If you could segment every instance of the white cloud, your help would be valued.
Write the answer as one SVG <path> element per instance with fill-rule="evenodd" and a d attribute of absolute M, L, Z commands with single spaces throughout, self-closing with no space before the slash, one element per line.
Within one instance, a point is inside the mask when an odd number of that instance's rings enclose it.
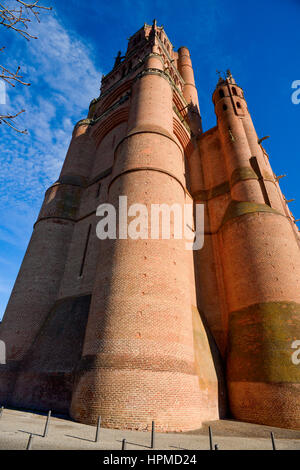
<path fill-rule="evenodd" d="M 31 34 L 37 35 L 39 39 L 28 42 L 21 38 L 15 38 L 6 51 L 6 58 L 14 57 L 10 62 L 11 68 L 21 65 L 25 81 L 31 81 L 30 88 L 18 85 L 14 88 L 7 86 L 7 105 L 0 105 L 0 113 L 15 112 L 23 108 L 27 111 L 17 119 L 17 127 L 29 129 L 29 136 L 19 135 L 2 124 L 0 128 L 1 136 L 0 197 L 0 254 L 4 261 L 8 259 L 4 247 L 8 244 L 24 251 L 32 229 L 32 225 L 38 214 L 46 188 L 57 179 L 70 141 L 74 124 L 80 119 L 86 117 L 90 100 L 99 95 L 101 75 L 96 66 L 92 48 L 71 31 L 67 30 L 53 13 L 42 16 L 41 23 L 32 24 Z M 7 282 L 12 289 L 14 278 Z M 0 293 L 6 290 L 2 286 Z M 16 274 L 19 266 L 14 269 Z"/>
<path fill-rule="evenodd" d="M 92 58 L 92 50 L 82 41 L 74 37 L 73 33 L 65 29 L 56 17 L 49 15 L 44 17 L 42 22 L 34 25 L 31 32 L 39 37 L 38 41 L 33 40 L 28 43 L 22 43 L 22 38 L 17 42 L 17 46 L 23 45 L 23 50 L 18 49 L 15 54 L 16 61 L 26 61 L 26 67 L 31 83 L 30 87 L 18 87 L 14 90 L 8 88 L 10 110 L 26 109 L 26 113 L 18 118 L 18 126 L 27 128 L 31 136 L 22 136 L 14 134 L 11 130 L 2 128 L 4 139 L 1 174 L 0 204 L 3 197 L 12 202 L 15 198 L 19 199 L 19 190 L 24 191 L 23 198 L 31 203 L 37 199 L 40 201 L 41 194 L 49 184 L 58 177 L 59 170 L 63 161 L 75 122 L 86 116 L 89 103 L 92 98 L 98 95 L 101 74 L 97 71 Z"/>
<path fill-rule="evenodd" d="M 99 94 L 100 74 L 96 69 L 92 59 L 93 51 L 87 44 L 80 40 L 70 31 L 66 31 L 62 25 L 52 16 L 48 16 L 47 20 L 35 25 L 33 32 L 39 37 L 38 42 L 29 42 L 29 47 L 34 64 L 31 69 L 33 73 L 33 83 L 37 83 L 42 75 L 45 82 L 53 91 L 56 90 L 69 103 L 69 107 L 81 109 L 87 109 L 89 102 L 94 96 Z M 32 70 L 35 66 L 36 70 Z"/>

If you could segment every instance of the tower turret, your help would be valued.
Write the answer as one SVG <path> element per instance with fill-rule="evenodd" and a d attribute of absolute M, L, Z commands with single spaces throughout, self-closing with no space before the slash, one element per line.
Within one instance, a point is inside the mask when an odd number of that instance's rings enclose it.
<path fill-rule="evenodd" d="M 195 135 L 199 135 L 202 131 L 202 126 L 200 112 L 197 89 L 196 89 L 193 69 L 191 60 L 190 53 L 187 47 L 180 47 L 178 50 L 178 69 L 184 81 L 183 94 L 188 104 L 188 116 L 190 125 L 192 130 Z"/>
<path fill-rule="evenodd" d="M 300 428 L 299 396 L 300 390 L 300 369 L 292 361 L 292 342 L 300 336 L 300 263 L 298 239 L 293 228 L 293 222 L 287 211 L 265 151 L 259 143 L 242 90 L 228 73 L 226 79 L 221 79 L 213 95 L 218 124 L 218 129 L 230 190 L 230 199 L 218 229 L 218 252 L 221 259 L 224 291 L 220 290 L 226 305 L 228 318 L 227 381 L 231 411 L 236 419 L 274 426 Z"/>

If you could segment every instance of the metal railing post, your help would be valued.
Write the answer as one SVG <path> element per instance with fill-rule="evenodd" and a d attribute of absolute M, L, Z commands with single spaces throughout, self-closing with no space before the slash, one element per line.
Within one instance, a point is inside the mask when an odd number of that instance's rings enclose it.
<path fill-rule="evenodd" d="M 48 413 L 46 422 L 43 435 L 44 438 L 47 437 L 49 428 L 50 419 L 51 415 L 51 411 L 48 412 Z"/>
<path fill-rule="evenodd" d="M 101 418 L 99 415 L 97 425 L 95 438 L 95 442 L 99 442 L 99 438 L 101 425 Z"/>

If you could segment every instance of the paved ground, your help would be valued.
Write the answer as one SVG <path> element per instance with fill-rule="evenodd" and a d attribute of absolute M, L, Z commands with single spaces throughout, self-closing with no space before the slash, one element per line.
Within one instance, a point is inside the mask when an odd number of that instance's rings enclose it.
<path fill-rule="evenodd" d="M 47 439 L 42 437 L 46 419 L 46 415 L 23 411 L 4 409 L 0 422 L 0 450 L 25 450 L 30 433 L 34 434 L 32 449 L 42 450 L 46 449 L 95 450 L 121 450 L 123 437 L 127 440 L 127 450 L 150 450 L 150 432 L 127 431 L 108 429 L 100 429 L 100 443 L 94 443 L 95 433 L 95 427 L 76 423 L 66 418 L 52 416 Z M 156 433 L 156 449 L 163 450 L 209 450 L 208 429 L 209 424 L 213 430 L 214 442 L 218 443 L 220 450 L 272 450 L 270 431 L 274 432 L 277 448 L 279 450 L 291 449 L 300 450 L 300 431 L 294 431 L 226 420 L 207 422 L 201 429 L 187 433 Z"/>

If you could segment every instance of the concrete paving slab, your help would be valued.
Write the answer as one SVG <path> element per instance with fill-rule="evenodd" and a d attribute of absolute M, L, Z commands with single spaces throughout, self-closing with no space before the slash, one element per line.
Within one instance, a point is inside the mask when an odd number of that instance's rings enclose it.
<path fill-rule="evenodd" d="M 52 415 L 47 438 L 42 438 L 47 415 L 30 411 L 8 409 L 4 409 L 0 422 L 0 450 L 25 450 L 31 433 L 33 435 L 32 450 L 120 450 L 122 446 L 122 441 L 125 437 L 127 444 L 127 450 L 150 450 L 151 437 L 150 432 L 146 432 L 100 428 L 100 441 L 95 444 L 96 427 L 74 422 L 67 417 Z M 277 450 L 300 450 L 300 431 L 289 430 L 239 422 L 231 420 L 220 420 L 205 423 L 201 429 L 185 433 L 156 433 L 156 449 L 161 450 L 179 451 L 184 450 L 209 450 L 208 426 L 212 427 L 214 443 L 218 444 L 220 450 L 272 450 L 270 435 L 271 430 L 275 436 Z"/>

